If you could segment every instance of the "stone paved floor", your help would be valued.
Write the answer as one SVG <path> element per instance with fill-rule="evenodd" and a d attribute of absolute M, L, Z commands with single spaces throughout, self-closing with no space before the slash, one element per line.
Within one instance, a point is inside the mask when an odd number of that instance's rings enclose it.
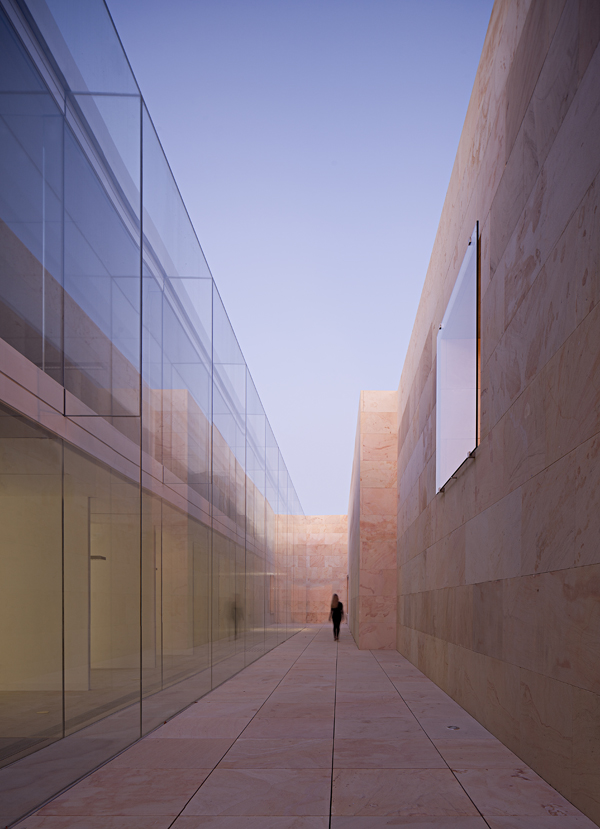
<path fill-rule="evenodd" d="M 338 646 L 332 640 L 330 626 L 309 628 L 293 637 L 19 824 L 19 829 L 201 829 L 252 829 L 377 829 L 381 827 L 411 827 L 415 829 L 580 829 L 595 826 L 399 654 L 391 651 L 358 651 L 345 625 Z"/>

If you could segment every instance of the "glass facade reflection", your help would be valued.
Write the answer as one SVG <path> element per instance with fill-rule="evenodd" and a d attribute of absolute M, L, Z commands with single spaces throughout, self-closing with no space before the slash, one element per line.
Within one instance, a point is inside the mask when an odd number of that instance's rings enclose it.
<path fill-rule="evenodd" d="M 453 290 L 437 336 L 436 457 L 436 490 L 440 491 L 477 446 L 478 436 L 478 373 L 479 369 L 478 296 L 478 223 L 472 234 Z"/>
<path fill-rule="evenodd" d="M 0 644 L 0 820 L 9 824 L 292 635 L 303 621 L 302 588 L 293 577 L 302 511 L 276 441 L 149 116 L 107 10 L 100 0 L 80 4 L 54 0 L 0 0 L 0 367 L 5 379 L 0 398 L 0 611 L 3 633 Z"/>

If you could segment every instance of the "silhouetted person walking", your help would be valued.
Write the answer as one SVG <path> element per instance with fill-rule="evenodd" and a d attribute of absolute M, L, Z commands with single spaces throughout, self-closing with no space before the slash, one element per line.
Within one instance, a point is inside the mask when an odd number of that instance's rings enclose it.
<path fill-rule="evenodd" d="M 330 613 L 329 620 L 333 621 L 333 632 L 335 641 L 339 640 L 340 626 L 344 614 L 343 603 L 339 599 L 338 594 L 333 594 Z"/>

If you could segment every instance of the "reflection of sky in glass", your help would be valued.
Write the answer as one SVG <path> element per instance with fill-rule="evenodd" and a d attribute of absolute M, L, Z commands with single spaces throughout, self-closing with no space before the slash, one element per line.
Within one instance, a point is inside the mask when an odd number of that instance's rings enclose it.
<path fill-rule="evenodd" d="M 140 198 L 140 96 L 76 95 L 74 100 L 99 145 L 106 160 L 106 167 L 110 172 L 110 176 L 119 183 L 113 194 L 115 201 L 121 202 L 124 208 L 139 220 Z"/>
<path fill-rule="evenodd" d="M 114 26 L 101 3 L 74 3 L 70 0 L 28 0 L 28 6 L 38 25 L 72 91 L 77 92 L 105 92 L 127 94 L 137 94 L 138 88 L 119 40 L 116 36 Z"/>
<path fill-rule="evenodd" d="M 477 408 L 477 226 L 473 233 L 443 319 L 437 338 L 436 486 L 438 491 L 450 478 L 476 446 L 477 432 L 476 426 Z"/>
<path fill-rule="evenodd" d="M 23 174 L 12 182 L 10 168 L 4 167 L 11 198 L 0 198 L 5 217 L 18 213 L 13 223 L 29 247 L 62 284 L 69 298 L 64 314 L 64 349 L 68 359 L 92 385 L 108 393 L 93 401 L 100 414 L 114 414 L 111 401 L 126 392 L 138 393 L 140 369 L 145 389 L 188 393 L 168 395 L 163 399 L 180 402 L 190 427 L 188 438 L 193 442 L 202 431 L 198 424 L 211 421 L 258 491 L 266 495 L 274 510 L 301 509 L 247 366 L 150 117 L 103 2 L 75 4 L 70 0 L 28 0 L 28 7 L 63 73 L 71 95 L 70 124 L 64 129 L 62 89 L 51 88 L 60 108 L 34 75 L 9 79 L 10 102 L 3 101 L 4 122 L 10 126 L 11 159 L 28 156 L 29 187 L 23 188 Z M 3 57 L 26 67 L 28 62 L 5 46 Z M 91 321 L 94 334 L 92 345 L 80 320 Z M 20 84 L 36 95 L 13 97 Z M 31 203 L 20 205 L 24 188 Z M 44 222 L 44 244 L 36 228 Z M 127 413 L 137 414 L 137 407 L 127 405 Z M 140 266 L 144 277 L 140 302 Z M 38 194 L 44 191 L 43 213 Z M 187 462 L 196 464 L 198 457 L 190 455 Z M 86 359 L 78 360 L 83 346 Z"/>

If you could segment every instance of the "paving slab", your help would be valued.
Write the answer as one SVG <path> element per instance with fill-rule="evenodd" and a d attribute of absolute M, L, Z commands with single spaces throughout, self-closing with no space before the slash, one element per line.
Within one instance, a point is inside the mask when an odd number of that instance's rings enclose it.
<path fill-rule="evenodd" d="M 396 651 L 359 651 L 344 624 L 339 642 L 332 642 L 330 626 L 309 626 L 76 784 L 19 824 L 19 829 L 253 829 L 382 829 L 389 826 L 416 829 L 590 829 L 596 826 L 567 801 Z"/>

